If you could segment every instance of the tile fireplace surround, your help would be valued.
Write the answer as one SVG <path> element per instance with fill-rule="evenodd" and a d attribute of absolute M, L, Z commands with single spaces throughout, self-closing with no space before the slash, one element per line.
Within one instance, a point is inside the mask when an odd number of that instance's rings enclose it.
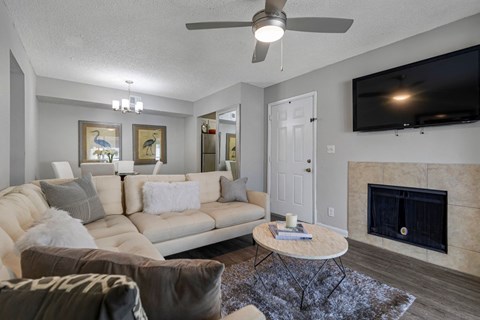
<path fill-rule="evenodd" d="M 348 175 L 348 230 L 350 238 L 438 265 L 480 277 L 480 165 L 460 164 L 392 163 L 368 162 L 349 162 Z M 367 207 L 368 183 L 443 190 L 448 191 L 448 255 L 415 246 L 367 234 Z"/>

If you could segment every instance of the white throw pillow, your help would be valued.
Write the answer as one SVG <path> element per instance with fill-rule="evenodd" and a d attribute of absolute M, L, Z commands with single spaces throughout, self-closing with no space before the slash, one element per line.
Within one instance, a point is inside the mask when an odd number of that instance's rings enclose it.
<path fill-rule="evenodd" d="M 178 212 L 190 209 L 200 209 L 200 191 L 199 182 L 195 181 L 191 181 L 189 182 L 146 182 L 143 187 L 143 192 L 144 212 L 150 214 L 159 214 L 169 212 Z"/>
<path fill-rule="evenodd" d="M 80 220 L 71 217 L 66 211 L 50 208 L 45 211 L 43 217 L 36 221 L 33 226 L 28 229 L 26 233 L 17 240 L 16 247 L 20 253 L 29 248 L 35 246 L 48 246 L 74 248 L 97 248 L 94 240 Z"/>

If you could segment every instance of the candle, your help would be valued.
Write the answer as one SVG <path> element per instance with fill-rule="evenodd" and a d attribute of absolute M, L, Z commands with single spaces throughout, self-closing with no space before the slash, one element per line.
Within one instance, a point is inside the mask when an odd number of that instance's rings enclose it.
<path fill-rule="evenodd" d="M 297 226 L 297 215 L 295 215 L 291 213 L 287 213 L 286 216 L 286 227 L 289 228 L 293 228 Z"/>

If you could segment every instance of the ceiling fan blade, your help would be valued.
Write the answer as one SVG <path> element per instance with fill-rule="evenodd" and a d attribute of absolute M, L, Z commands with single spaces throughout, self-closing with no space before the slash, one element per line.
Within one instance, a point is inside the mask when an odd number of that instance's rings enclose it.
<path fill-rule="evenodd" d="M 265 12 L 269 13 L 280 12 L 282 11 L 284 7 L 287 0 L 266 0 L 265 8 Z"/>
<path fill-rule="evenodd" d="M 187 23 L 185 27 L 189 30 L 215 29 L 218 28 L 228 28 L 243 27 L 252 26 L 252 22 L 248 22 L 236 21 L 238 22 L 230 21 L 219 21 L 215 22 L 209 22 Z"/>
<path fill-rule="evenodd" d="M 255 63 L 264 61 L 266 57 L 269 47 L 270 43 L 260 42 L 261 41 L 256 41 L 256 43 L 252 59 L 252 63 Z"/>
<path fill-rule="evenodd" d="M 350 28 L 353 23 L 353 19 L 334 18 L 318 17 L 305 17 L 301 18 L 287 18 L 287 30 L 308 32 L 329 33 L 344 33 Z"/>

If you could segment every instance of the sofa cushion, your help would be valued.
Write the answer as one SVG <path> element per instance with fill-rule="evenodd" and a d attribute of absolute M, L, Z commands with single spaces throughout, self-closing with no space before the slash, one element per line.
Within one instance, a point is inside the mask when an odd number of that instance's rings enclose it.
<path fill-rule="evenodd" d="M 214 171 L 216 172 L 193 173 L 186 174 L 187 180 L 192 181 L 198 181 L 200 184 L 200 202 L 205 203 L 217 201 L 220 197 L 220 177 L 223 176 L 229 179 L 229 180 L 233 180 L 232 175 L 230 171 Z"/>
<path fill-rule="evenodd" d="M 104 238 L 124 233 L 139 232 L 135 226 L 126 216 L 122 215 L 111 215 L 104 218 L 91 223 L 85 225 L 85 226 L 94 239 Z"/>
<path fill-rule="evenodd" d="M 135 213 L 129 217 L 141 233 L 147 237 L 152 243 L 155 243 L 183 237 L 208 231 L 215 228 L 215 222 L 210 216 L 203 212 L 196 210 L 187 210 L 182 212 L 175 212 L 165 213 L 161 215 L 153 215 L 142 213 Z"/>
<path fill-rule="evenodd" d="M 99 198 L 104 208 L 106 215 L 123 214 L 122 191 L 122 186 L 121 177 L 114 175 L 107 176 L 95 176 L 91 178 L 93 182 Z M 45 180 L 40 180 L 34 181 L 31 183 L 40 187 L 40 181 L 44 181 L 53 184 L 61 184 L 73 181 L 75 179 L 47 179 Z"/>
<path fill-rule="evenodd" d="M 19 255 L 15 248 L 15 243 L 26 231 L 32 224 L 36 220 L 40 218 L 45 210 L 48 206 L 38 186 L 30 185 L 23 185 L 21 186 L 8 188 L 0 192 L 0 258 L 4 266 L 13 272 L 17 277 L 21 277 L 20 262 Z"/>
<path fill-rule="evenodd" d="M 248 202 L 246 185 L 248 178 L 246 177 L 232 181 L 222 176 L 220 177 L 221 191 L 221 195 L 218 201 L 223 203 L 237 201 Z"/>
<path fill-rule="evenodd" d="M 211 320 L 220 318 L 221 290 L 221 276 L 225 266 L 219 262 L 211 260 L 174 260 L 160 261 L 127 254 L 114 254 L 101 250 L 67 249 L 38 247 L 25 251 L 22 255 L 22 266 L 24 274 L 29 277 L 36 278 L 43 276 L 62 275 L 78 273 L 97 273 L 120 274 L 131 277 L 137 284 L 140 289 L 141 301 L 149 319 L 200 319 Z"/>
<path fill-rule="evenodd" d="M 149 240 L 144 236 L 137 231 L 135 232 L 125 233 L 104 237 L 96 238 L 95 241 L 99 249 L 102 249 L 114 252 L 140 255 L 141 256 L 158 260 L 164 260 L 163 256 L 159 252 Z"/>
<path fill-rule="evenodd" d="M 203 203 L 200 209 L 201 211 L 206 213 L 214 219 L 216 224 L 215 228 L 223 228 L 257 220 L 265 217 L 265 210 L 259 206 L 248 203 L 240 202 L 219 203 L 218 202 Z"/>
<path fill-rule="evenodd" d="M 144 207 L 143 212 L 149 214 L 162 214 L 168 212 L 179 212 L 191 209 L 200 209 L 199 190 L 199 182 L 146 182 L 143 187 L 143 199 Z"/>
<path fill-rule="evenodd" d="M 42 181 L 40 183 L 41 188 L 47 199 L 50 206 L 67 211 L 73 217 L 80 220 L 85 224 L 99 219 L 105 216 L 105 212 L 102 204 L 99 198 L 92 180 L 91 174 L 85 176 L 66 183 L 57 185 Z"/>
<path fill-rule="evenodd" d="M 72 218 L 67 211 L 49 208 L 39 220 L 35 221 L 34 225 L 25 232 L 16 242 L 16 248 L 21 252 L 33 246 L 50 246 L 57 247 L 80 248 L 97 248 L 93 238 L 82 224 L 80 220 Z"/>
<path fill-rule="evenodd" d="M 125 199 L 125 210 L 126 214 L 131 214 L 143 211 L 143 186 L 145 182 L 181 182 L 185 181 L 185 175 L 140 175 L 132 176 L 134 175 L 125 177 L 124 181 Z"/>
<path fill-rule="evenodd" d="M 62 277 L 49 277 L 38 279 L 18 279 L 0 282 L 0 319 L 99 319 L 103 320 L 116 319 L 134 320 L 147 319 L 141 304 L 139 290 L 135 282 L 123 275 L 87 274 L 80 275 L 66 275 Z"/>

